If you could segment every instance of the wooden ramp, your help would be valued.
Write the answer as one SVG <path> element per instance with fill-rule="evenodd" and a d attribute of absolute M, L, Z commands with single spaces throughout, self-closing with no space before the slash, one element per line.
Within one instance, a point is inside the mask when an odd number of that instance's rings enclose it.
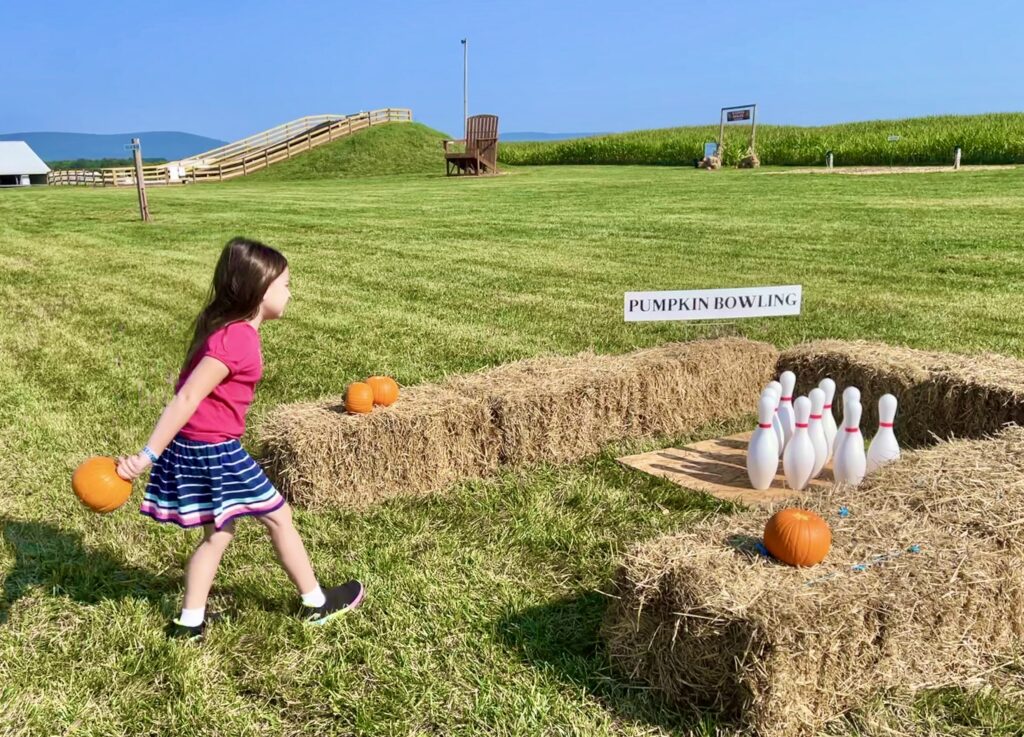
<path fill-rule="evenodd" d="M 781 461 L 778 474 L 769 489 L 762 491 L 751 489 L 745 466 L 747 444 L 752 432 L 698 442 L 679 448 L 669 448 L 616 459 L 622 464 L 655 476 L 667 479 L 685 488 L 708 493 L 723 500 L 750 505 L 766 505 L 789 499 L 803 499 L 805 494 L 785 487 Z M 831 486 L 834 482 L 831 460 L 817 479 L 812 481 L 809 490 Z"/>
<path fill-rule="evenodd" d="M 142 167 L 142 177 L 146 186 L 180 184 L 208 181 L 222 181 L 250 174 L 309 150 L 329 143 L 375 125 L 412 121 L 412 111 L 404 108 L 386 108 L 348 115 L 317 115 L 300 118 L 217 148 L 181 160 Z M 55 170 L 48 174 L 48 184 L 55 186 L 135 186 L 136 173 L 134 167 L 115 167 L 93 170 Z"/>

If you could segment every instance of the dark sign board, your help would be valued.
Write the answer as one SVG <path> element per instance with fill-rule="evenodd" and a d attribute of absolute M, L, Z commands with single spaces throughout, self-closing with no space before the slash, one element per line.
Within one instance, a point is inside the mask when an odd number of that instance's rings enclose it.
<path fill-rule="evenodd" d="M 728 122 L 747 120 L 751 119 L 751 113 L 750 109 L 746 109 L 742 110 L 730 111 L 726 112 Z"/>

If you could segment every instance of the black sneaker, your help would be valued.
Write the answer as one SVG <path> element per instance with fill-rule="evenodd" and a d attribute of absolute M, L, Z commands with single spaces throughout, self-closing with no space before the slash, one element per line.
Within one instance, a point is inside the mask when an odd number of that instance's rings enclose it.
<path fill-rule="evenodd" d="M 359 581 L 351 580 L 339 586 L 328 589 L 324 592 L 326 600 L 323 606 L 317 607 L 303 607 L 303 619 L 308 623 L 320 625 L 345 612 L 350 611 L 358 607 L 364 597 L 365 589 Z"/>
<path fill-rule="evenodd" d="M 187 626 L 181 623 L 178 619 L 174 619 L 168 626 L 166 632 L 168 638 L 188 642 L 201 642 L 204 638 L 207 625 L 210 622 L 215 622 L 221 619 L 221 614 L 209 614 L 200 625 L 194 626 Z"/>

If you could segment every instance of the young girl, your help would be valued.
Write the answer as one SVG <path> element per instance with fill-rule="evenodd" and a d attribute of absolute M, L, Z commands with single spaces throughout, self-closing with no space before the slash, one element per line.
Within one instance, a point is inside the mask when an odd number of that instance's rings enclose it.
<path fill-rule="evenodd" d="M 290 507 L 238 441 L 245 429 L 244 420 L 263 370 L 258 330 L 264 321 L 280 318 L 290 298 L 288 265 L 284 256 L 273 248 L 236 237 L 225 246 L 216 265 L 210 299 L 195 321 L 195 330 L 175 389 L 176 395 L 163 412 L 145 447 L 137 455 L 118 458 L 117 473 L 130 482 L 153 464 L 140 512 L 159 522 L 171 522 L 183 527 L 204 526 L 204 537 L 188 562 L 182 612 L 172 623 L 172 636 L 198 640 L 204 635 L 206 601 L 222 555 L 233 538 L 236 517 L 253 516 L 266 526 L 279 560 L 301 596 L 303 618 L 318 624 L 359 605 L 365 593 L 362 584 L 354 580 L 325 591 L 319 586 L 302 541 L 294 527 Z"/>

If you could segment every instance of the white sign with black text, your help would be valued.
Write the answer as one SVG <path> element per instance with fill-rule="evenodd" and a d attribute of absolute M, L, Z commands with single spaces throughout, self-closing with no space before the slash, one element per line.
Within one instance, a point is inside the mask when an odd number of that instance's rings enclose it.
<path fill-rule="evenodd" d="M 625 322 L 649 321 L 731 319 L 799 315 L 802 302 L 802 285 L 696 290 L 648 292 L 626 292 L 624 299 Z"/>

